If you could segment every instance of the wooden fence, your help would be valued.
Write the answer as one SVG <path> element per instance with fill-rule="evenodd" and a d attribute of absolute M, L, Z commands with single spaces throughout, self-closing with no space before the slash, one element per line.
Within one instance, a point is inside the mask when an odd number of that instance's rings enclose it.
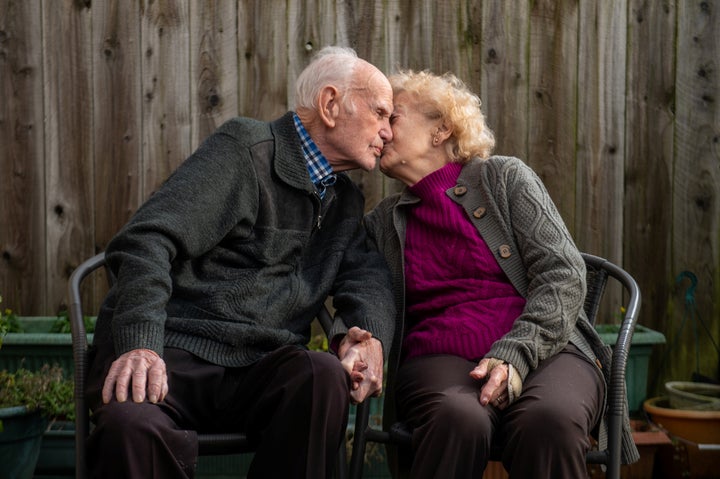
<path fill-rule="evenodd" d="M 717 376 L 719 359 L 708 337 L 720 338 L 720 0 L 512 0 L 0 0 L 0 290 L 6 306 L 28 315 L 55 313 L 66 304 L 66 280 L 75 266 L 103 247 L 149 194 L 219 124 L 237 114 L 271 120 L 292 107 L 294 80 L 313 53 L 326 44 L 349 45 L 388 74 L 399 67 L 454 72 L 480 94 L 488 120 L 498 139 L 497 153 L 521 157 L 541 175 L 582 250 L 604 256 L 628 269 L 639 281 L 644 297 L 640 323 L 664 332 L 672 344 L 663 375 L 685 380 L 695 368 L 694 344 L 687 325 L 678 339 L 674 336 L 684 317 L 686 280 L 675 281 L 683 270 L 697 275 L 696 310 L 708 329 L 701 328 L 701 372 Z M 398 185 L 377 173 L 352 173 L 366 192 L 369 208 Z M 92 305 L 96 306 L 104 291 L 98 288 Z"/>

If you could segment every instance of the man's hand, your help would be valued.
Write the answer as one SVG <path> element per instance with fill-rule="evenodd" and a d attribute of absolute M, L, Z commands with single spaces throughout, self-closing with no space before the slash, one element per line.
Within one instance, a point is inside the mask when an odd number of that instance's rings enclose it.
<path fill-rule="evenodd" d="M 363 401 L 369 396 L 373 395 L 377 396 L 381 394 L 383 381 L 383 354 L 381 342 L 373 337 L 371 333 L 357 327 L 352 327 L 340 343 L 338 355 L 344 368 L 350 374 L 352 385 L 350 393 L 352 403 L 359 403 Z"/>
<path fill-rule="evenodd" d="M 117 401 L 122 402 L 127 401 L 129 385 L 132 381 L 132 400 L 137 403 L 145 401 L 146 394 L 150 402 L 155 403 L 164 399 L 168 392 L 168 383 L 165 363 L 161 357 L 154 351 L 146 349 L 138 349 L 124 353 L 113 362 L 104 383 L 102 398 L 104 403 L 110 403 L 114 390 Z"/>
<path fill-rule="evenodd" d="M 482 380 L 487 379 L 480 392 L 479 399 L 480 403 L 484 406 L 491 404 L 497 408 L 502 410 L 509 405 L 508 396 L 508 388 L 509 366 L 500 360 L 492 358 L 484 358 L 479 363 L 477 367 L 470 372 L 470 376 L 478 380 Z"/>

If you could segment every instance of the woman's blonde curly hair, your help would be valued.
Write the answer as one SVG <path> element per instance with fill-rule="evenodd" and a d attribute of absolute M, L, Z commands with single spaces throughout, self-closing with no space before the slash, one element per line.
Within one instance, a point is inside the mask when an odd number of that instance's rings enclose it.
<path fill-rule="evenodd" d="M 414 95 L 423 114 L 432 119 L 442 119 L 452 130 L 452 134 L 446 143 L 447 151 L 453 162 L 464 163 L 475 156 L 485 160 L 489 157 L 495 145 L 494 134 L 486 124 L 481 108 L 481 100 L 477 95 L 471 92 L 464 82 L 451 73 L 446 73 L 440 76 L 427 71 L 415 72 L 411 70 L 403 70 L 389 76 L 394 95 L 404 92 Z"/>

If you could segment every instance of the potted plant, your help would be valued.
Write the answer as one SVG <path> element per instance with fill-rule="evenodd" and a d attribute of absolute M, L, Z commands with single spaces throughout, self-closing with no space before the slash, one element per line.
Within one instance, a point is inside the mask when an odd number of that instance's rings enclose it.
<path fill-rule="evenodd" d="M 69 328 L 69 322 L 66 312 L 61 312 L 55 316 L 23 316 L 15 314 L 9 309 L 4 309 L 4 315 L 7 332 L 4 339 L 2 353 L 0 357 L 0 369 L 5 369 L 11 371 L 22 368 L 33 370 L 38 370 L 45 364 L 56 364 L 64 369 L 66 377 L 73 377 L 74 365 L 72 353 L 72 339 Z M 94 329 L 94 318 L 86 317 L 86 330 L 91 333 Z M 92 341 L 92 333 L 88 339 Z"/>
<path fill-rule="evenodd" d="M 20 479 L 32 477 L 39 454 L 43 436 L 49 423 L 59 419 L 74 420 L 73 391 L 73 381 L 66 379 L 63 369 L 58 366 L 43 365 L 40 369 L 33 371 L 22 368 L 12 370 L 4 369 L 0 370 L 0 461 L 7 476 Z M 0 311 L 0 349 L 6 333 L 14 328 L 14 315 Z"/>

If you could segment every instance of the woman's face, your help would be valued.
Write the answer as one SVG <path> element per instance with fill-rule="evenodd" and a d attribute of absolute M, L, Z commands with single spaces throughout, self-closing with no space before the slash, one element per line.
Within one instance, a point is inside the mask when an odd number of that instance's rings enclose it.
<path fill-rule="evenodd" d="M 390 122 L 393 134 L 391 141 L 385 144 L 380 161 L 380 171 L 391 177 L 401 179 L 408 174 L 427 167 L 427 163 L 437 156 L 437 148 L 432 145 L 433 135 L 438 129 L 439 120 L 433 120 L 426 117 L 419 109 L 418 101 L 410 94 L 406 92 L 401 92 L 394 97 L 394 109 L 390 118 Z"/>

